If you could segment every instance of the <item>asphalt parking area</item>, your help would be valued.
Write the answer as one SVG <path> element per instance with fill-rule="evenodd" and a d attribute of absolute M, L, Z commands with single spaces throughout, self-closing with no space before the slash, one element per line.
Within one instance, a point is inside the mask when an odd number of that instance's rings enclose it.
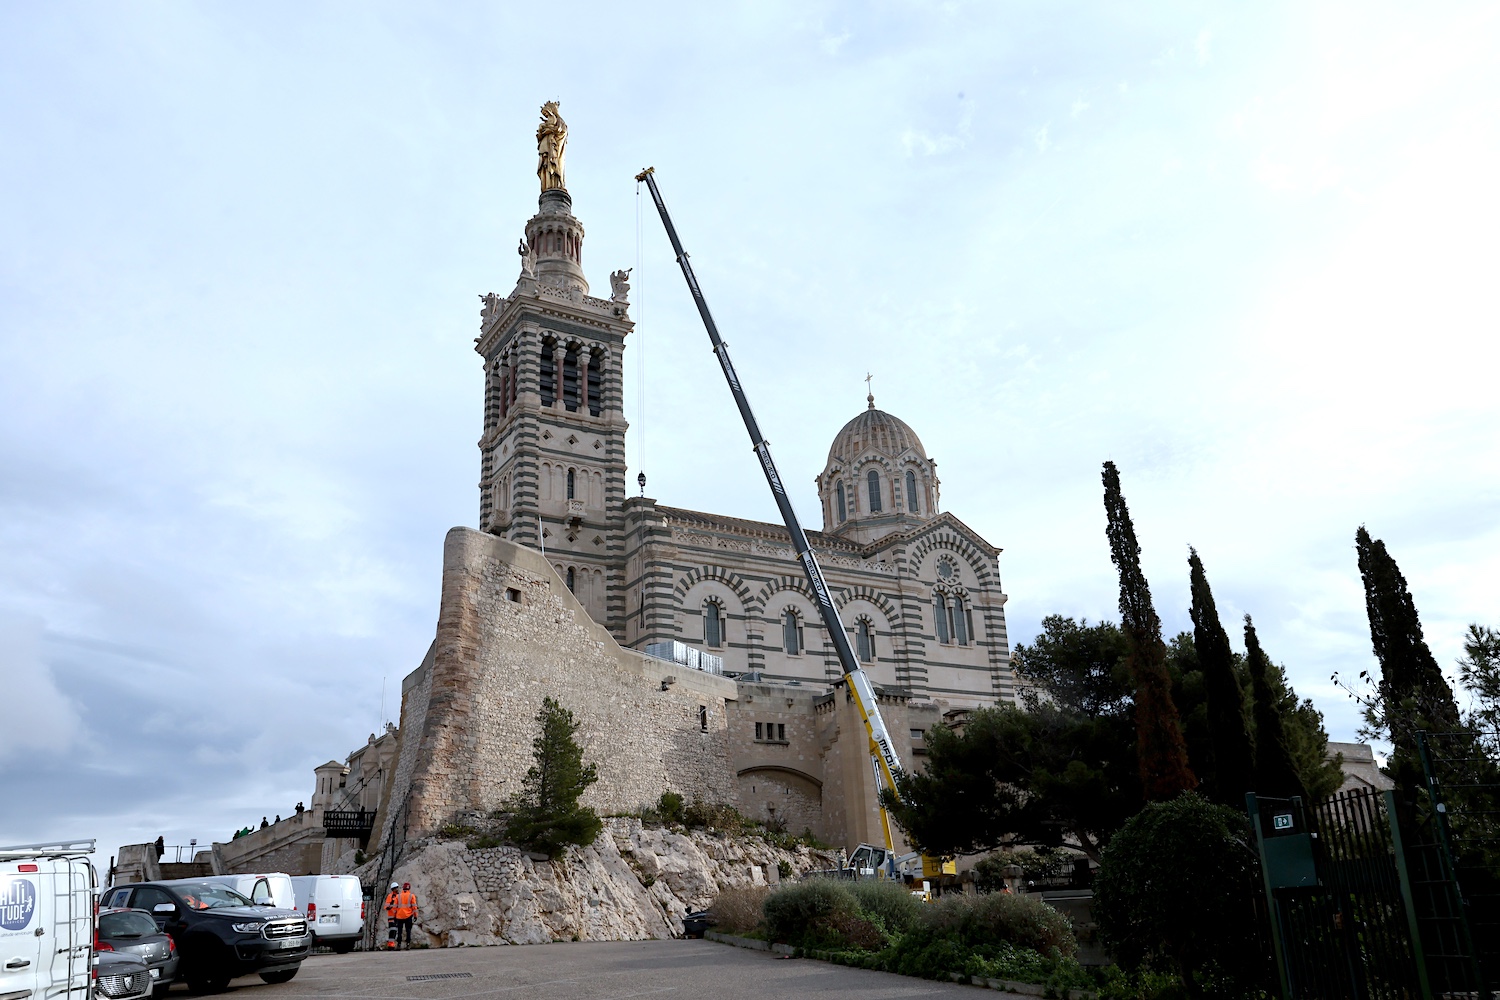
<path fill-rule="evenodd" d="M 240 994 L 235 1000 L 506 1000 L 523 997 L 544 1000 L 622 1000 L 633 997 L 710 997 L 731 1000 L 775 1000 L 813 996 L 857 1000 L 965 995 L 1002 997 L 1008 994 L 980 993 L 972 987 L 926 981 L 802 959 L 784 959 L 700 940 L 582 943 L 315 956 L 304 962 L 297 977 L 287 984 L 267 985 L 254 976 L 235 979 L 224 996 Z M 171 1000 L 187 1000 L 182 986 L 172 989 Z"/>

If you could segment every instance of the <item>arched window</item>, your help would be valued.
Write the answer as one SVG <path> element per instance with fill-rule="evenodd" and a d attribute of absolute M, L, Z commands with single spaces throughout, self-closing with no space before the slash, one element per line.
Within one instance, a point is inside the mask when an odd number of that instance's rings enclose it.
<path fill-rule="evenodd" d="M 846 518 L 846 500 L 844 487 L 841 481 L 836 486 L 835 492 L 837 521 L 841 524 Z"/>
<path fill-rule="evenodd" d="M 712 648 L 719 648 L 723 646 L 724 633 L 722 611 L 719 605 L 715 601 L 710 601 L 705 604 L 704 613 L 705 622 L 704 629 L 704 640 L 706 645 Z"/>
<path fill-rule="evenodd" d="M 567 472 L 566 477 L 566 499 L 571 500 L 576 499 L 576 477 L 575 470 L 570 468 Z"/>
<path fill-rule="evenodd" d="M 587 379 L 587 405 L 589 413 L 594 416 L 600 416 L 602 405 L 602 368 L 605 355 L 601 352 L 596 352 L 591 355 Z"/>
<path fill-rule="evenodd" d="M 785 653 L 789 655 L 799 655 L 802 651 L 801 622 L 795 611 L 788 609 L 783 615 L 783 644 Z"/>
<path fill-rule="evenodd" d="M 872 469 L 867 476 L 869 507 L 870 513 L 878 513 L 882 511 L 880 479 L 877 471 Z"/>
<path fill-rule="evenodd" d="M 573 567 L 569 567 L 566 571 L 566 585 L 570 592 L 575 592 L 575 570 Z"/>
<path fill-rule="evenodd" d="M 869 620 L 863 618 L 858 621 L 856 630 L 857 650 L 858 659 L 862 662 L 874 662 L 874 635 Z"/>
<path fill-rule="evenodd" d="M 949 643 L 951 634 L 950 623 L 950 611 L 947 599 L 943 594 L 937 594 L 934 599 L 935 621 L 935 628 L 938 642 L 944 644 Z"/>
<path fill-rule="evenodd" d="M 969 645 L 969 634 L 966 605 L 962 597 L 955 597 L 953 603 L 953 619 L 955 640 L 958 645 Z"/>
<path fill-rule="evenodd" d="M 557 375 L 554 355 L 555 343 L 551 341 L 543 341 L 540 352 L 540 385 L 541 405 L 545 407 L 552 406 L 556 400 Z"/>
<path fill-rule="evenodd" d="M 909 513 L 915 514 L 920 513 L 919 509 L 915 471 L 909 470 L 905 473 L 906 497 L 906 506 Z"/>

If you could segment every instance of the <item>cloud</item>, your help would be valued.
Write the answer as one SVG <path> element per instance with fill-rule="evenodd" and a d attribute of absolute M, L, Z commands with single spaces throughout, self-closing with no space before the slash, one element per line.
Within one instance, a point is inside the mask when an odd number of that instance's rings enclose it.
<path fill-rule="evenodd" d="M 1033 140 L 1039 153 L 1046 153 L 1053 145 L 1049 135 L 1050 127 L 1050 122 L 1036 131 L 1034 135 Z"/>
<path fill-rule="evenodd" d="M 1090 104 L 1080 97 L 1074 101 L 1071 107 L 1071 116 L 1076 119 L 1085 111 L 1089 109 Z"/>
<path fill-rule="evenodd" d="M 838 55 L 851 36 L 851 32 L 847 29 L 837 35 L 826 36 L 819 41 L 819 48 L 828 55 Z"/>
<path fill-rule="evenodd" d="M 1195 50 L 1197 63 L 1201 66 L 1207 65 L 1211 60 L 1212 56 L 1211 49 L 1213 34 L 1212 29 L 1204 28 L 1199 33 L 1195 41 Z"/>
<path fill-rule="evenodd" d="M 79 734 L 81 722 L 75 703 L 59 689 L 50 668 L 41 655 L 41 625 L 39 621 L 13 616 L 0 616 L 0 690 L 5 692 L 7 708 L 0 716 L 0 761 L 26 751 L 59 752 L 69 749 Z"/>

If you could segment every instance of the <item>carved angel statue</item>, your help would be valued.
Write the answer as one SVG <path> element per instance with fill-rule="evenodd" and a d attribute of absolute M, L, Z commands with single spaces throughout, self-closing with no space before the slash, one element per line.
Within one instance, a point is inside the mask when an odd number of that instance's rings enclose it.
<path fill-rule="evenodd" d="M 522 277 L 531 278 L 535 276 L 535 268 L 536 258 L 533 250 L 524 239 L 519 241 L 518 252 L 521 258 Z"/>
<path fill-rule="evenodd" d="M 611 300 L 618 303 L 627 303 L 630 288 L 629 277 L 633 268 L 611 272 L 610 278 L 612 289 Z"/>
<path fill-rule="evenodd" d="M 537 133 L 539 158 L 538 171 L 542 191 L 554 189 L 566 189 L 564 166 L 565 150 L 568 134 L 566 123 L 558 114 L 558 101 L 549 101 L 541 107 L 541 121 Z"/>
<path fill-rule="evenodd" d="M 488 325 L 500 311 L 504 299 L 496 293 L 492 292 L 480 296 L 483 303 L 481 314 L 483 325 Z"/>

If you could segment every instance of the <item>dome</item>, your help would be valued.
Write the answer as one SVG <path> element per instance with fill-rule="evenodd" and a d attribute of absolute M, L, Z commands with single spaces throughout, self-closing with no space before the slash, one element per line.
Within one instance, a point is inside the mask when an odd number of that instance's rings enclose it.
<path fill-rule="evenodd" d="M 873 450 L 892 458 L 897 458 L 909 449 L 914 450 L 924 461 L 928 457 L 919 438 L 909 425 L 895 416 L 874 408 L 872 399 L 868 408 L 846 424 L 834 438 L 828 456 L 828 466 L 838 461 L 853 461 L 868 450 Z"/>

